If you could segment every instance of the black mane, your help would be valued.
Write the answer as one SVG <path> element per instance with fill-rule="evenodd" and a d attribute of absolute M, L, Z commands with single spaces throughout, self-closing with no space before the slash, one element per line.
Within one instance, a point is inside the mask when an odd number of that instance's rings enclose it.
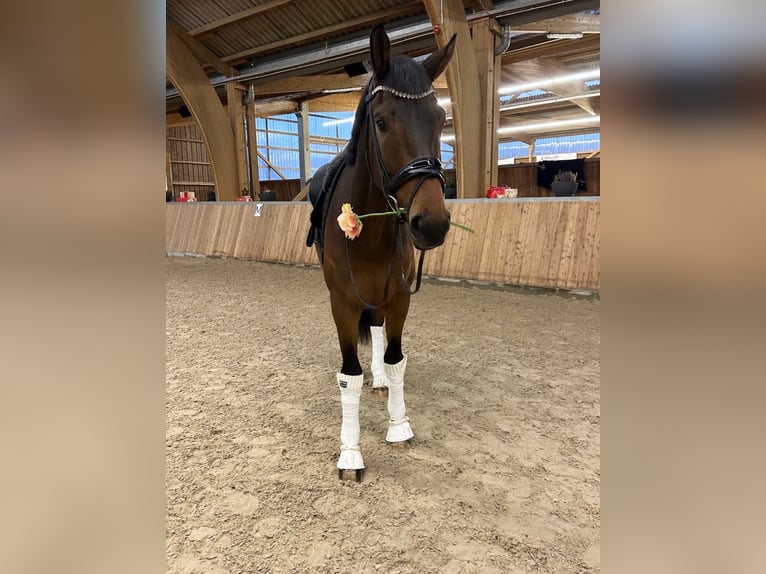
<path fill-rule="evenodd" d="M 389 70 L 382 82 L 372 77 L 361 98 L 356 111 L 350 140 L 345 149 L 346 162 L 349 166 L 355 164 L 359 141 L 367 115 L 367 96 L 375 86 L 382 84 L 392 89 L 411 94 L 419 94 L 428 90 L 431 86 L 432 82 L 423 66 L 418 62 L 408 57 L 402 56 L 393 56 L 390 60 Z"/>

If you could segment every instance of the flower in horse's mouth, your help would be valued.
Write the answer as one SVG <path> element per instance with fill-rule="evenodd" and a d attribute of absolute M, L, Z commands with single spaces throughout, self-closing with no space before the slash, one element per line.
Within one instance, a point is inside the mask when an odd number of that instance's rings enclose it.
<path fill-rule="evenodd" d="M 342 204 L 342 212 L 337 219 L 339 226 L 345 234 L 346 238 L 353 240 L 360 235 L 363 225 L 361 220 L 357 214 L 353 212 L 351 205 L 348 203 Z"/>
<path fill-rule="evenodd" d="M 360 216 L 353 211 L 349 202 L 342 205 L 342 213 L 337 219 L 340 228 L 348 239 L 354 239 L 360 235 L 363 225 L 361 220 L 368 217 L 373 217 L 391 215 L 402 215 L 407 212 L 403 207 L 395 211 L 390 211 L 364 214 Z M 468 226 L 450 221 L 451 225 L 473 233 L 476 231 Z"/>

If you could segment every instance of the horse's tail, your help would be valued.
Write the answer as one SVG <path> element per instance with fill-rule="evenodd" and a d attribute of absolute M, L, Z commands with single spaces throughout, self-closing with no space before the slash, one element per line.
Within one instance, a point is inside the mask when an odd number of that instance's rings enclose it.
<path fill-rule="evenodd" d="M 362 344 L 366 344 L 370 342 L 371 336 L 371 323 L 372 315 L 371 310 L 365 309 L 362 313 L 359 322 L 359 340 Z"/>

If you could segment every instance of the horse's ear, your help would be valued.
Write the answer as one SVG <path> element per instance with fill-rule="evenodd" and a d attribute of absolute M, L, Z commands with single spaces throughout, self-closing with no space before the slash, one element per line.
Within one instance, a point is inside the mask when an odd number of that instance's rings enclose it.
<path fill-rule="evenodd" d="M 377 24 L 372 30 L 370 38 L 370 45 L 371 61 L 374 74 L 378 82 L 382 82 L 389 71 L 390 57 L 390 42 L 382 24 Z"/>
<path fill-rule="evenodd" d="M 423 63 L 423 65 L 432 81 L 442 74 L 446 68 L 454 53 L 457 34 L 453 34 L 453 35 L 447 44 L 430 55 Z"/>

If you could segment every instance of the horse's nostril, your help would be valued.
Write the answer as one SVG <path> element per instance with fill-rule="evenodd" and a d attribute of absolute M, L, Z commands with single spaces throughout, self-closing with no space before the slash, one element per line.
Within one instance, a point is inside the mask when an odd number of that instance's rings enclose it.
<path fill-rule="evenodd" d="M 420 215 L 416 215 L 411 218 L 410 226 L 411 225 L 412 230 L 416 232 L 420 231 L 421 222 L 422 220 L 422 216 Z"/>

